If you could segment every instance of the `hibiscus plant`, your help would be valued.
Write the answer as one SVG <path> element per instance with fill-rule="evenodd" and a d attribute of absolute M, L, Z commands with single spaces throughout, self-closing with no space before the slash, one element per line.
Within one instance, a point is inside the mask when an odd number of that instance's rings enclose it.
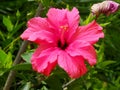
<path fill-rule="evenodd" d="M 8 74 L 8 79 L 7 77 L 5 84 L 4 82 L 3 90 L 41 90 L 107 90 L 109 85 L 112 84 L 114 85 L 113 81 L 108 80 L 107 76 L 109 77 L 110 70 L 104 68 L 109 65 L 116 63 L 112 60 L 105 60 L 105 45 L 106 33 L 109 31 L 106 31 L 106 26 L 112 24 L 109 22 L 102 22 L 101 18 L 109 19 L 111 15 L 118 11 L 119 7 L 119 3 L 109 0 L 93 4 L 89 10 L 87 17 L 82 18 L 81 12 L 78 6 L 73 4 L 73 7 L 70 2 L 71 1 L 66 0 L 65 2 L 61 0 L 55 1 L 56 5 L 61 2 L 64 7 L 55 7 L 57 6 L 52 7 L 54 1 L 44 0 L 40 0 L 40 3 L 34 17 L 30 17 L 27 22 L 27 26 L 25 30 L 20 34 L 20 38 L 24 40 L 13 63 L 13 66 L 9 65 L 6 70 L 2 70 L 1 76 Z M 13 28 L 12 23 L 9 18 L 3 17 L 4 24 L 9 30 L 11 24 L 11 28 Z M 0 63 L 4 61 L 5 57 L 8 55 L 2 50 L 0 50 L 0 55 L 2 61 Z M 12 82 L 14 81 L 10 80 L 15 78 L 15 74 L 18 81 Z M 16 16 L 20 17 L 20 12 L 17 10 Z M 19 26 L 18 20 L 15 27 Z M 4 22 L 10 22 L 9 25 Z M 20 27 L 25 24 L 23 22 Z M 120 80 L 120 76 L 117 83 L 117 84 Z M 15 86 L 11 84 L 14 82 Z M 120 89 L 120 86 L 116 87 Z M 43 12 L 46 14 L 41 14 Z M 16 39 L 19 40 L 19 37 Z M 113 89 L 113 87 L 110 89 L 109 90 Z M 76 1 L 76 3 L 78 2 L 80 1 Z M 16 33 L 19 27 L 18 28 L 15 33 Z"/>

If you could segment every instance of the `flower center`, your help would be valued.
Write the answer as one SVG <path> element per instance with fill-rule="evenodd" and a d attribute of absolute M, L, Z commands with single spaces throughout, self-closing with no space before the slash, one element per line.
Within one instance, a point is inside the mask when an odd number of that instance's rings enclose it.
<path fill-rule="evenodd" d="M 65 41 L 65 37 L 64 39 L 65 33 L 68 29 L 68 25 L 66 24 L 67 25 L 60 26 L 61 32 L 60 41 L 61 39 L 61 45 L 63 45 L 64 47 Z"/>
<path fill-rule="evenodd" d="M 68 29 L 68 25 L 63 25 L 65 26 L 60 26 L 60 28 L 64 31 L 66 31 Z"/>
<path fill-rule="evenodd" d="M 58 47 L 63 50 L 64 50 L 68 47 L 68 43 L 66 41 L 63 45 L 62 43 L 59 39 L 57 46 L 58 44 Z"/>

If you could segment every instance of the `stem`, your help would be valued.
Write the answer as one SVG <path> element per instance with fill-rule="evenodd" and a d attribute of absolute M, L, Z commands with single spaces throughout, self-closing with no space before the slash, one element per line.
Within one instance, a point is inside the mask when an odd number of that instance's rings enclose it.
<path fill-rule="evenodd" d="M 3 49 L 3 50 L 7 52 L 8 51 L 10 46 L 20 39 L 20 37 L 18 37 L 15 39 Z"/>
<path fill-rule="evenodd" d="M 21 55 L 25 50 L 29 42 L 30 41 L 24 40 L 26 41 L 23 41 L 21 46 L 14 61 L 13 64 L 13 66 L 20 63 L 21 59 Z M 3 90 L 10 90 L 11 85 L 14 78 L 15 78 L 16 72 L 12 70 L 11 70 L 9 74 L 5 84 Z M 40 3 L 37 9 L 35 17 L 39 16 L 43 10 L 43 8 L 41 4 L 42 3 Z"/>
<path fill-rule="evenodd" d="M 71 80 L 62 86 L 63 90 L 66 90 L 66 87 L 76 80 L 77 79 L 73 79 Z"/>

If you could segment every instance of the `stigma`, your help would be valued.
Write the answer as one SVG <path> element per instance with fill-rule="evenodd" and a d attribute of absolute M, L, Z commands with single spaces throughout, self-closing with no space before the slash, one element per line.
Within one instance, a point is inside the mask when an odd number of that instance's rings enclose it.
<path fill-rule="evenodd" d="M 61 29 L 65 31 L 69 30 L 68 29 L 68 25 L 64 25 L 59 27 L 61 28 Z"/>

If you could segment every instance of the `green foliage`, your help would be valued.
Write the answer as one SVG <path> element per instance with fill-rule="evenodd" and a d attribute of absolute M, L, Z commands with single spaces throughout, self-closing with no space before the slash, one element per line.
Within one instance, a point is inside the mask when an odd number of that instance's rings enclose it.
<path fill-rule="evenodd" d="M 18 70 L 16 71 L 21 70 L 32 70 L 31 65 L 30 63 L 21 63 L 23 64 L 19 64 L 11 67 L 9 70 Z"/>
<path fill-rule="evenodd" d="M 6 69 L 10 68 L 12 64 L 12 56 L 10 52 L 7 54 L 2 50 L 0 48 L 0 76 L 4 74 L 2 73 L 4 73 Z"/>
<path fill-rule="evenodd" d="M 1 19 L 0 28 L 0 84 L 0 90 L 2 90 L 3 87 L 7 78 L 7 76 L 10 70 L 12 70 L 16 71 L 16 76 L 11 87 L 11 90 L 63 90 L 62 86 L 64 85 L 71 80 L 66 73 L 66 72 L 57 66 L 53 71 L 49 77 L 47 77 L 41 74 L 34 72 L 30 63 L 30 59 L 33 52 L 33 49 L 35 49 L 35 45 L 29 44 L 26 50 L 26 52 L 21 55 L 21 56 L 23 60 L 21 60 L 20 64 L 12 66 L 12 64 L 15 58 L 21 44 L 21 41 L 19 37 L 21 33 L 25 30 L 27 20 L 33 17 L 39 2 L 40 3 L 44 6 L 41 16 L 44 17 L 46 16 L 46 13 L 50 7 L 62 8 L 66 8 L 71 9 L 72 7 L 76 7 L 79 9 L 81 18 L 80 24 L 85 25 L 93 20 L 95 17 L 91 18 L 89 14 L 90 12 L 90 6 L 94 3 L 99 2 L 104 0 L 11 0 L 13 1 L 6 0 L 2 0 L 0 4 L 0 21 Z M 105 37 L 105 38 L 100 40 L 95 46 L 97 54 L 97 62 L 96 66 L 92 67 L 88 66 L 87 64 L 88 69 L 88 73 L 80 78 L 77 79 L 66 87 L 66 90 L 120 90 L 120 61 L 119 63 L 120 57 L 120 40 L 119 36 L 120 30 L 119 28 L 120 24 L 120 13 L 118 10 L 118 12 L 112 15 L 108 16 L 101 15 L 97 20 L 104 29 Z M 120 1 L 118 0 L 114 0 L 116 1 L 120 3 Z"/>
<path fill-rule="evenodd" d="M 97 65 L 98 68 L 103 68 L 108 67 L 106 66 L 112 64 L 116 63 L 116 61 L 108 60 L 101 62 L 98 64 Z"/>
<path fill-rule="evenodd" d="M 30 63 L 30 59 L 34 51 L 33 50 L 29 50 L 31 51 L 26 52 L 20 56 L 24 59 L 22 60 L 24 60 L 29 63 Z"/>
<path fill-rule="evenodd" d="M 27 82 L 25 86 L 24 84 L 24 88 L 23 86 L 22 90 L 30 90 L 30 86 L 32 86 L 30 84 L 32 83 L 28 82 Z"/>
<path fill-rule="evenodd" d="M 3 16 L 3 23 L 6 27 L 9 33 L 10 32 L 13 30 L 13 25 L 11 21 L 9 16 L 7 17 Z"/>

